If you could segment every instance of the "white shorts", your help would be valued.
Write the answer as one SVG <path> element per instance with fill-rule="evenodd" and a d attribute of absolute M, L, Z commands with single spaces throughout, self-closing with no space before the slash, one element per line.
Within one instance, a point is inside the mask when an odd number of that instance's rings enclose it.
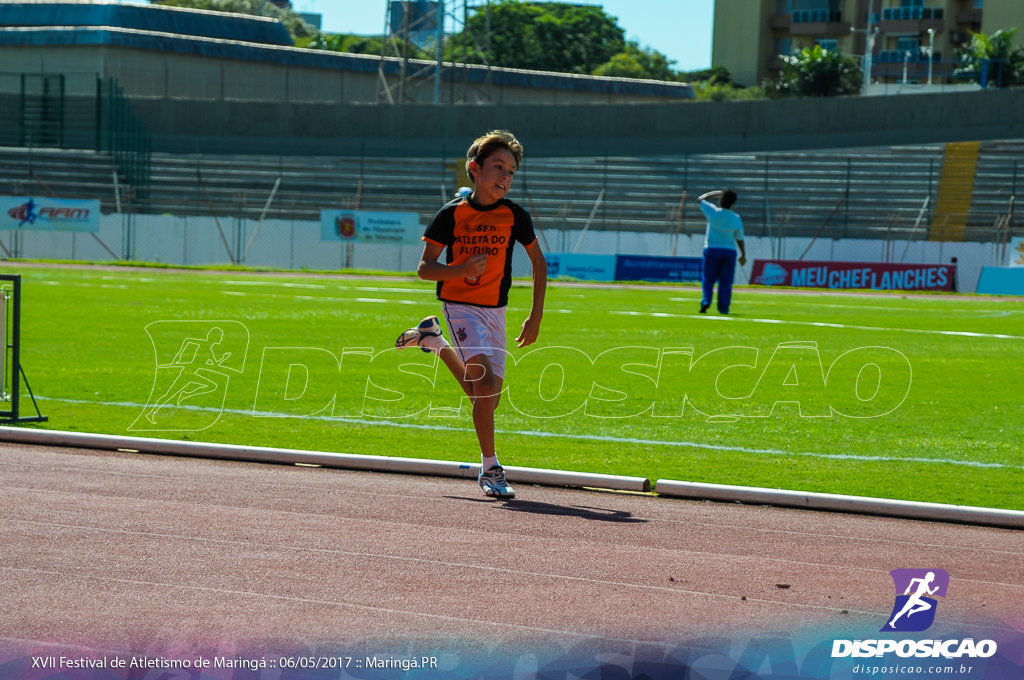
<path fill-rule="evenodd" d="M 448 328 L 452 345 L 459 354 L 464 363 L 473 357 L 483 355 L 488 356 L 494 373 L 499 378 L 504 379 L 507 352 L 506 335 L 506 307 L 491 308 L 450 302 L 442 302 L 443 312 Z"/>

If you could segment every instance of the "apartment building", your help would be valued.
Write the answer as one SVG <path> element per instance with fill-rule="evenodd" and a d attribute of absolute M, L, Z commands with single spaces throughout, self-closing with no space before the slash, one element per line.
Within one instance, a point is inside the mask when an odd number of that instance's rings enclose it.
<path fill-rule="evenodd" d="M 755 85 L 781 67 L 780 55 L 795 53 L 814 44 L 860 58 L 869 70 L 872 82 L 945 83 L 956 82 L 952 74 L 956 49 L 969 42 L 971 32 L 990 34 L 1000 29 L 1019 27 L 1018 44 L 1024 39 L 1024 0 L 715 0 L 712 63 L 727 67 L 736 81 L 744 85 Z"/>

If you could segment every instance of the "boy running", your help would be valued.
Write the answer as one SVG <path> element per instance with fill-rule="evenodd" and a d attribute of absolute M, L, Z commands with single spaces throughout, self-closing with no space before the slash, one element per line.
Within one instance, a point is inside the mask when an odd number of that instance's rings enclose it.
<path fill-rule="evenodd" d="M 532 266 L 533 291 L 532 306 L 516 340 L 518 348 L 536 342 L 542 317 L 547 278 L 547 264 L 536 237 L 530 215 L 522 207 L 506 198 L 523 157 L 523 147 L 511 133 L 499 129 L 480 137 L 468 148 L 466 168 L 474 189 L 468 196 L 456 198 L 441 208 L 422 236 L 425 244 L 417 272 L 421 279 L 437 282 L 437 293 L 454 347 L 443 336 L 437 316 L 431 316 L 399 336 L 395 346 L 400 349 L 415 345 L 438 354 L 471 400 L 474 427 L 481 450 L 481 472 L 477 480 L 485 495 L 502 499 L 515 498 L 515 491 L 507 482 L 495 450 L 494 415 L 500 401 L 507 353 L 506 332 L 506 309 L 510 287 L 513 246 L 516 241 L 524 245 Z M 438 260 L 446 250 L 444 264 Z"/>

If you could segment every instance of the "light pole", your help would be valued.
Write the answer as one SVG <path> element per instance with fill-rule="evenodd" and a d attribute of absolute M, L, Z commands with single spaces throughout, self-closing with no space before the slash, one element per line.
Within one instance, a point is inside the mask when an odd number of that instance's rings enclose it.
<path fill-rule="evenodd" d="M 435 10 L 435 16 L 437 24 L 436 29 L 436 39 L 437 43 L 436 48 L 436 64 L 434 88 L 434 104 L 439 106 L 441 98 L 441 87 L 443 63 L 443 49 L 444 27 L 445 12 L 444 7 L 444 0 L 437 0 Z"/>
<path fill-rule="evenodd" d="M 932 78 L 933 74 L 934 54 L 933 47 L 934 49 L 934 41 L 935 31 L 932 27 L 928 29 L 929 40 L 928 57 L 929 61 L 928 66 L 928 77 L 927 82 L 930 87 L 933 81 Z"/>
<path fill-rule="evenodd" d="M 875 37 L 878 33 L 878 26 L 872 27 L 872 18 L 871 7 L 869 6 L 866 29 L 858 29 L 851 27 L 851 33 L 861 32 L 865 33 L 866 39 L 866 45 L 864 58 L 862 64 L 862 94 L 867 95 L 869 86 L 871 81 L 871 75 L 874 44 Z"/>
<path fill-rule="evenodd" d="M 863 29 L 856 29 L 850 26 L 850 33 L 864 33 L 864 59 L 862 63 L 863 71 L 863 82 L 860 89 L 862 94 L 867 95 L 867 89 L 871 82 L 871 61 L 874 57 L 874 36 L 879 35 L 879 27 L 872 27 L 871 24 L 874 17 L 874 0 L 867 0 L 867 18 Z"/>

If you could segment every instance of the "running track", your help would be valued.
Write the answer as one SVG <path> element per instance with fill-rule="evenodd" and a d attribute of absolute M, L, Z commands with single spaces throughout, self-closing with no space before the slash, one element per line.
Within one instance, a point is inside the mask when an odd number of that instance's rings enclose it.
<path fill-rule="evenodd" d="M 1024 538 L 1021 531 L 752 506 L 677 500 L 644 495 L 518 485 L 519 498 L 508 503 L 485 499 L 473 481 L 0 443 L 0 678 L 243 677 L 599 677 L 730 677 L 737 668 L 769 669 L 774 677 L 792 677 L 818 663 L 811 677 L 833 677 L 823 656 L 836 638 L 875 638 L 894 604 L 894 587 L 887 571 L 897 568 L 943 568 L 952 578 L 928 637 L 991 637 L 1001 646 L 982 677 L 1024 677 Z M 259 660 L 349 657 L 349 669 L 262 669 L 249 676 L 234 669 L 187 673 L 32 670 L 30 660 L 50 655 L 107 660 L 119 657 Z M 437 656 L 437 668 L 368 670 L 352 664 Z"/>

